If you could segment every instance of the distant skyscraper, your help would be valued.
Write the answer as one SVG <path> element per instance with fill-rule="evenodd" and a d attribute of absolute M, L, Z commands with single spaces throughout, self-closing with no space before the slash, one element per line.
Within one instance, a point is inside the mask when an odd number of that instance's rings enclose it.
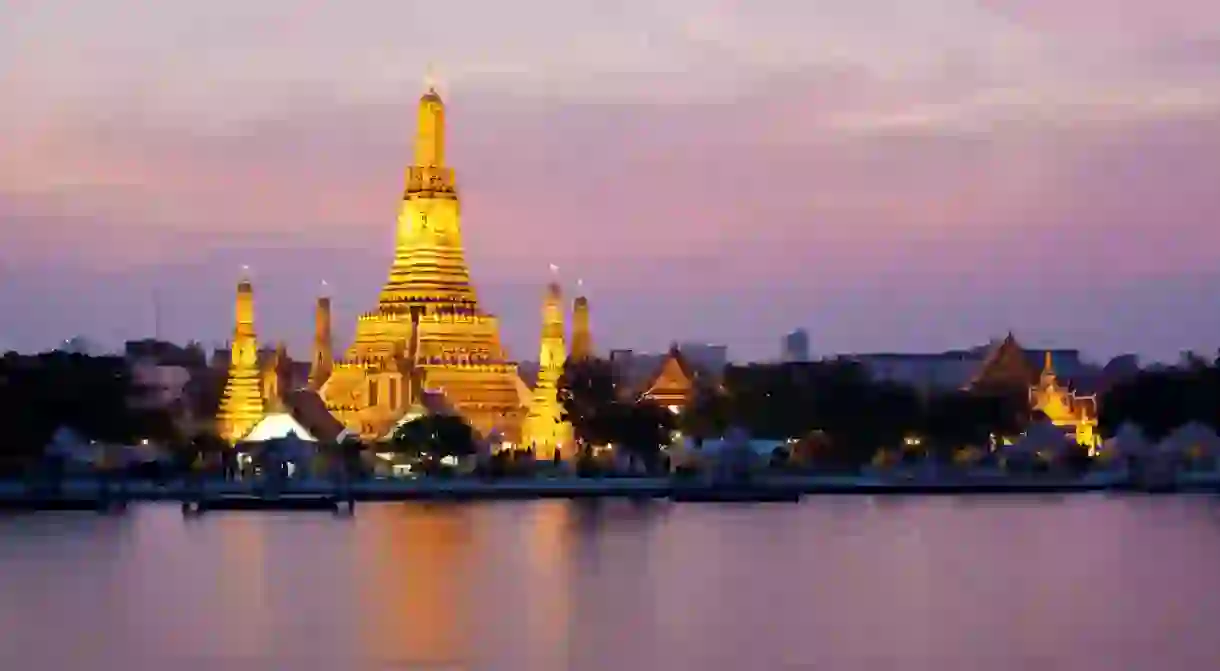
<path fill-rule="evenodd" d="M 809 339 L 807 331 L 803 329 L 798 329 L 784 336 L 781 343 L 781 359 L 786 362 L 803 362 L 809 360 Z"/>

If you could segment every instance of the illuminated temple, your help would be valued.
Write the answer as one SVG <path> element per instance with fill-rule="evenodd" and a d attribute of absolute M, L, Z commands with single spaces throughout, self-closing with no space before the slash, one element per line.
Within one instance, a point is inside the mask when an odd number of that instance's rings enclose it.
<path fill-rule="evenodd" d="M 228 372 L 217 418 L 217 434 L 232 445 L 245 437 L 264 416 L 264 380 L 258 364 L 258 348 L 254 322 L 253 288 L 248 279 L 244 277 L 238 284 L 235 306 L 235 326 L 230 348 Z"/>
<path fill-rule="evenodd" d="M 571 424 L 562 420 L 562 409 L 558 399 L 558 386 L 567 356 L 565 346 L 562 294 L 558 283 L 550 283 L 542 310 L 543 323 L 540 341 L 539 370 L 531 402 L 522 430 L 521 444 L 534 450 L 536 457 L 540 459 L 552 459 L 558 450 L 560 458 L 569 453 L 573 440 L 573 428 Z M 587 302 L 584 322 L 587 328 Z"/>
<path fill-rule="evenodd" d="M 398 216 L 394 259 L 375 309 L 358 317 L 353 344 L 315 384 L 328 410 L 347 427 L 366 438 L 383 438 L 422 392 L 442 393 L 448 404 L 484 435 L 494 431 L 515 437 L 530 396 L 501 344 L 497 319 L 480 308 L 464 255 L 460 218 L 460 202 L 454 170 L 445 163 L 445 106 L 433 87 L 419 101 L 413 164 L 408 168 Z"/>
<path fill-rule="evenodd" d="M 1083 447 L 1095 449 L 1099 444 L 1097 397 L 1080 395 L 1059 380 L 1054 368 L 1052 353 L 1046 351 L 1041 372 L 1030 360 L 1029 352 L 1020 346 L 1010 332 L 1006 338 L 991 349 L 966 389 L 986 391 L 1018 391 L 1028 394 L 1029 410 L 1043 415 Z"/>
<path fill-rule="evenodd" d="M 1030 406 L 1032 410 L 1042 413 L 1054 425 L 1063 428 L 1081 445 L 1092 450 L 1100 446 L 1101 440 L 1098 425 L 1097 400 L 1095 396 L 1080 396 L 1060 383 L 1054 370 L 1051 353 L 1046 352 L 1045 361 L 1038 383 L 1030 388 Z"/>

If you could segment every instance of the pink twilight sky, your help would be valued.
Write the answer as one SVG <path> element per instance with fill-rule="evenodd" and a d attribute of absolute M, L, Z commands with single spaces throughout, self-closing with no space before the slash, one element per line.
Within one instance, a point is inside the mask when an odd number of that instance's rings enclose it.
<path fill-rule="evenodd" d="M 1212 0 L 679 0 L 661 2 L 588 0 L 308 1 L 0 0 L 0 348 L 39 349 L 80 333 L 105 346 L 154 333 L 153 292 L 159 294 L 162 337 L 217 342 L 228 338 L 235 281 L 244 263 L 253 268 L 260 335 L 307 354 L 314 298 L 325 279 L 336 297 L 336 336 L 346 345 L 357 312 L 371 308 L 389 264 L 396 208 L 424 71 L 433 61 L 448 104 L 451 154 L 463 191 L 467 255 L 485 308 L 499 315 L 512 356 L 535 357 L 542 289 L 552 262 L 571 285 L 583 277 L 600 346 L 661 350 L 673 339 L 726 342 L 735 358 L 774 357 L 783 331 L 806 326 L 816 355 L 852 351 L 927 351 L 975 345 L 1012 329 L 1029 346 L 1080 347 L 1096 359 L 1127 351 L 1169 360 L 1185 349 L 1214 352 L 1220 340 L 1220 5 Z"/>

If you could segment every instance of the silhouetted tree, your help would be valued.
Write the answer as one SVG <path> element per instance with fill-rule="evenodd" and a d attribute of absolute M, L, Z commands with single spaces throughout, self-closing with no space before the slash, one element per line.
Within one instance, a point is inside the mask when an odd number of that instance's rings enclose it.
<path fill-rule="evenodd" d="M 563 409 L 562 419 L 572 424 L 577 440 L 584 446 L 599 445 L 613 442 L 614 425 L 619 397 L 615 373 L 612 363 L 605 359 L 591 357 L 577 360 L 571 359 L 567 360 L 557 387 L 557 398 Z"/>
<path fill-rule="evenodd" d="M 1214 427 L 1220 426 L 1220 369 L 1215 362 L 1210 364 L 1195 356 L 1180 367 L 1143 371 L 1110 387 L 1100 400 L 1100 423 L 1104 435 L 1112 435 L 1124 422 L 1132 422 L 1140 426 L 1151 440 L 1159 440 L 1179 426 L 1192 421 L 1198 421 Z"/>
<path fill-rule="evenodd" d="M 471 426 L 461 416 L 445 414 L 428 414 L 401 425 L 395 431 L 391 442 L 404 451 L 437 459 L 448 456 L 455 457 L 462 457 L 474 454 L 477 449 L 475 434 Z"/>
<path fill-rule="evenodd" d="M 133 379 L 126 361 L 120 357 L 98 357 L 56 351 L 32 356 L 9 354 L 0 359 L 0 406 L 10 411 L 6 425 L 6 438 L 0 448 L 10 457 L 23 458 L 39 454 L 58 427 L 69 427 L 87 438 L 105 442 L 131 444 L 145 438 L 161 438 L 172 434 L 172 426 L 166 414 L 156 409 L 141 410 L 138 401 L 145 392 Z"/>
<path fill-rule="evenodd" d="M 706 379 L 696 381 L 689 400 L 677 418 L 677 427 L 684 434 L 696 439 L 707 439 L 723 436 L 733 421 L 733 401 L 729 394 Z"/>
<path fill-rule="evenodd" d="M 620 446 L 631 459 L 640 461 L 650 473 L 658 469 L 661 446 L 668 443 L 677 423 L 677 418 L 671 411 L 652 402 L 645 400 L 633 403 L 617 402 L 613 411 L 615 429 L 612 435 L 615 446 Z"/>
<path fill-rule="evenodd" d="M 931 452 L 945 459 L 950 458 L 954 450 L 965 446 L 986 447 L 992 436 L 1010 436 L 1018 434 L 1023 428 L 1025 407 L 1014 396 L 1004 393 L 992 393 L 955 390 L 932 394 L 925 399 L 923 435 Z"/>

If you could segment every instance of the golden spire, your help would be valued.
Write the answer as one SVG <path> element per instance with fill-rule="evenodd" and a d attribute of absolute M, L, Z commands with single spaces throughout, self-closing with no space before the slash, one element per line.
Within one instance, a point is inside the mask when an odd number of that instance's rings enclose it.
<path fill-rule="evenodd" d="M 532 401 L 522 430 L 523 444 L 534 448 L 536 457 L 540 459 L 551 459 L 557 449 L 561 451 L 572 443 L 572 426 L 562 420 L 562 409 L 558 401 L 557 388 L 566 358 L 564 335 L 562 292 L 558 281 L 553 281 L 548 284 L 542 311 L 543 323 L 540 341 L 539 370 Z M 553 272 L 558 269 L 552 264 Z"/>
<path fill-rule="evenodd" d="M 573 305 L 573 317 L 571 350 L 570 354 L 572 359 L 584 359 L 593 356 L 593 349 L 589 316 L 589 306 L 587 298 L 583 293 L 575 298 Z M 577 280 L 578 289 L 583 287 L 583 280 Z"/>
<path fill-rule="evenodd" d="M 420 97 L 415 146 L 415 156 L 414 167 L 444 167 L 445 132 L 444 113 L 444 104 L 435 87 L 435 77 L 430 71 L 426 77 L 426 92 Z"/>
<path fill-rule="evenodd" d="M 318 296 L 315 312 L 315 333 L 313 355 L 309 377 L 309 388 L 316 390 L 320 389 L 330 375 L 333 367 L 333 359 L 331 327 L 331 300 L 324 290 L 322 297 Z M 323 280 L 323 289 L 327 283 Z"/>
<path fill-rule="evenodd" d="M 248 276 L 248 267 L 243 266 L 243 274 L 238 284 L 235 305 L 235 324 L 227 379 L 217 418 L 217 428 L 219 435 L 231 444 L 235 444 L 243 438 L 263 416 L 264 409 L 260 375 L 257 358 L 257 340 L 254 324 L 253 288 Z"/>
<path fill-rule="evenodd" d="M 1052 353 L 1048 349 L 1044 354 L 1044 365 L 1040 377 L 1041 387 L 1055 387 L 1057 382 L 1052 360 Z"/>
<path fill-rule="evenodd" d="M 398 217 L 395 255 L 389 278 L 381 294 L 380 309 L 386 313 L 406 314 L 412 305 L 424 305 L 429 315 L 445 303 L 467 313 L 476 310 L 476 297 L 471 285 L 463 249 L 458 196 L 454 171 L 445 165 L 445 135 L 444 104 L 435 90 L 429 90 L 419 101 L 413 163 L 406 171 L 405 187 Z"/>

